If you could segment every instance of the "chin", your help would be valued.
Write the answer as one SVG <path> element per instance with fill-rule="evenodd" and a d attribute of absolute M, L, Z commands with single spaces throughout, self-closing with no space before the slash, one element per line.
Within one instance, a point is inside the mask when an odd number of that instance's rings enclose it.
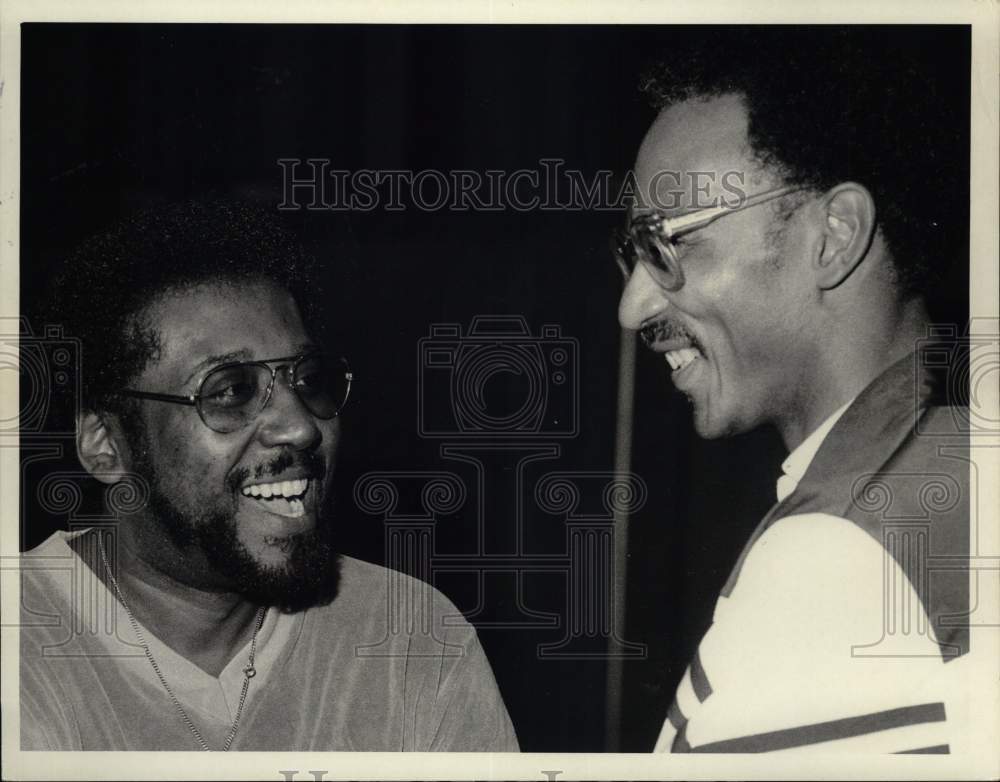
<path fill-rule="evenodd" d="M 704 403 L 692 401 L 694 408 L 693 426 L 696 432 L 701 439 L 712 440 L 734 436 L 747 431 L 752 427 L 741 426 L 739 421 L 733 416 L 714 415 L 708 410 L 708 406 Z"/>
<path fill-rule="evenodd" d="M 257 604 L 273 606 L 284 611 L 294 611 L 329 603 L 337 594 L 339 559 L 332 537 L 330 524 L 320 524 L 303 532 L 253 536 L 251 541 L 236 533 L 236 523 L 230 517 L 218 516 L 199 528 L 197 542 L 212 568 L 225 579 L 232 591 Z"/>
<path fill-rule="evenodd" d="M 246 563 L 237 576 L 237 590 L 245 597 L 255 603 L 273 606 L 285 612 L 293 612 L 317 605 L 324 605 L 333 600 L 337 593 L 339 577 L 339 555 L 332 547 L 309 545 L 303 546 L 301 541 L 289 542 L 287 552 L 278 546 L 253 560 L 253 564 Z"/>
<path fill-rule="evenodd" d="M 694 428 L 699 437 L 706 440 L 713 440 L 728 437 L 738 432 L 718 426 L 700 423 L 696 420 Z"/>
<path fill-rule="evenodd" d="M 255 567 L 261 571 L 270 570 L 283 570 L 289 568 L 292 557 L 292 541 L 288 537 L 279 541 L 257 541 L 247 547 L 248 551 L 253 551 L 252 559 Z"/>

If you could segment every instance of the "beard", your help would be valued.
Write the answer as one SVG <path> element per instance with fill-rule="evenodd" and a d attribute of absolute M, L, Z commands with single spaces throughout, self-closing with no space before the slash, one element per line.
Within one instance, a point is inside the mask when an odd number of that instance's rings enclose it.
<path fill-rule="evenodd" d="M 146 480 L 148 488 L 146 509 L 152 519 L 180 552 L 199 550 L 216 574 L 222 578 L 225 587 L 257 605 L 272 607 L 288 614 L 311 607 L 329 604 L 336 597 L 339 584 L 339 555 L 333 543 L 333 529 L 321 502 L 315 529 L 284 538 L 279 545 L 288 558 L 280 565 L 265 565 L 256 560 L 239 537 L 235 509 L 209 509 L 198 514 L 179 506 L 156 478 L 156 471 L 149 462 L 147 448 L 136 449 L 137 462 L 134 466 L 135 473 Z M 316 454 L 283 455 L 262 468 L 263 473 L 276 473 L 295 464 L 304 464 L 313 475 L 326 476 L 326 461 Z M 239 486 L 245 478 L 245 473 L 232 475 L 229 484 Z"/>
<path fill-rule="evenodd" d="M 155 490 L 150 497 L 149 507 L 173 542 L 181 549 L 195 547 L 201 551 L 212 568 L 231 585 L 231 589 L 255 604 L 274 607 L 284 612 L 297 612 L 310 607 L 328 604 L 336 597 L 339 580 L 339 558 L 332 542 L 331 526 L 320 519 L 316 529 L 285 538 L 280 546 L 288 559 L 281 565 L 264 565 L 254 559 L 243 542 L 238 539 L 234 514 L 217 511 L 194 518 L 181 514 L 166 496 Z"/>

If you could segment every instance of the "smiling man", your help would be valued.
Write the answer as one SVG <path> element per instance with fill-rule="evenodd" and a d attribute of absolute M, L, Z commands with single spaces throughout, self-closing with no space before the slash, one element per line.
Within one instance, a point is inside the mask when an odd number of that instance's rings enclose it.
<path fill-rule="evenodd" d="M 676 691 L 656 748 L 676 752 L 949 752 L 962 748 L 969 641 L 968 559 L 969 483 L 968 442 L 960 409 L 947 404 L 936 368 L 957 371 L 954 361 L 929 360 L 926 291 L 947 261 L 961 262 L 964 191 L 960 126 L 963 78 L 948 82 L 955 62 L 968 64 L 968 39 L 958 30 L 743 29 L 706 37 L 702 48 L 681 42 L 644 84 L 659 112 L 640 146 L 635 173 L 641 194 L 615 250 L 627 280 L 618 317 L 667 363 L 672 384 L 691 402 L 696 432 L 717 439 L 766 425 L 776 427 L 789 452 L 776 487 L 777 502 L 749 540 L 716 605 L 713 621 Z"/>
<path fill-rule="evenodd" d="M 337 553 L 337 529 L 349 522 L 330 508 L 331 482 L 352 375 L 345 359 L 320 334 L 335 299 L 320 292 L 306 256 L 265 215 L 237 204 L 189 203 L 141 215 L 85 245 L 68 264 L 58 288 L 56 315 L 81 342 L 82 410 L 77 421 L 77 452 L 84 470 L 107 487 L 107 512 L 96 526 L 56 534 L 22 558 L 21 739 L 23 749 L 146 750 L 391 750 L 516 751 L 514 732 L 475 632 L 445 598 L 427 585 Z"/>

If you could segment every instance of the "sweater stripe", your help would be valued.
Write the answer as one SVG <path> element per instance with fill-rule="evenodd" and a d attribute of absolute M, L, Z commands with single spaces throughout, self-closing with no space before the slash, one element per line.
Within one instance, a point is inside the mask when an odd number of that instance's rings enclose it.
<path fill-rule="evenodd" d="M 836 720 L 709 743 L 692 748 L 691 752 L 704 753 L 752 753 L 787 749 L 857 736 L 909 725 L 945 721 L 944 703 L 938 702 L 888 710 L 860 716 Z"/>
<path fill-rule="evenodd" d="M 700 650 L 695 653 L 690 666 L 692 687 L 699 702 L 704 702 L 713 692 L 705 672 L 700 659 Z"/>

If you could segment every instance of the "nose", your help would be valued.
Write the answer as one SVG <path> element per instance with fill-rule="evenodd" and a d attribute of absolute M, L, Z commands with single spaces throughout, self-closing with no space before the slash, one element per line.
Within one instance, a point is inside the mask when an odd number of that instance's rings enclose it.
<path fill-rule="evenodd" d="M 290 387 L 284 373 L 280 371 L 275 380 L 270 398 L 259 416 L 258 436 L 262 443 L 268 447 L 279 446 L 289 446 L 297 450 L 303 450 L 315 446 L 323 437 L 317 418 L 313 415 Z"/>
<path fill-rule="evenodd" d="M 639 330 L 644 323 L 663 312 L 669 304 L 665 291 L 651 276 L 641 262 L 635 268 L 629 278 L 620 300 L 618 312 L 619 321 L 622 327 L 632 330 Z"/>

